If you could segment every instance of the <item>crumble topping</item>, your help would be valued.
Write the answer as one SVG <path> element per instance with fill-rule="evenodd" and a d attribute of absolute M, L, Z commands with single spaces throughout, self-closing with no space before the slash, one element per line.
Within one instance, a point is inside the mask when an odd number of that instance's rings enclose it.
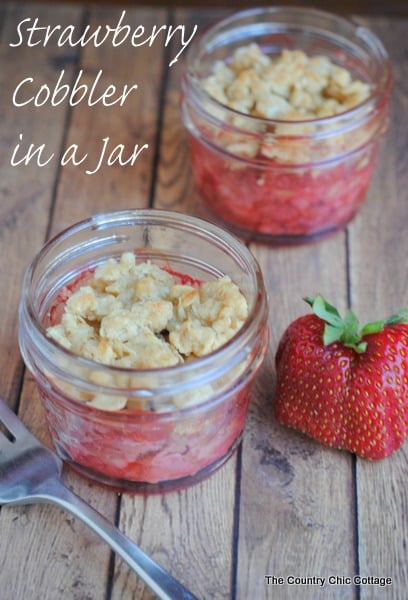
<path fill-rule="evenodd" d="M 92 276 L 67 299 L 60 322 L 47 328 L 47 335 L 66 348 L 79 355 L 107 365 L 135 369 L 144 369 L 174 366 L 188 360 L 203 356 L 217 349 L 233 337 L 247 319 L 248 311 L 246 299 L 228 276 L 196 286 L 180 283 L 175 276 L 149 262 L 137 263 L 133 253 L 123 253 L 119 261 L 112 258 L 96 268 Z"/>
<path fill-rule="evenodd" d="M 278 57 L 271 57 L 265 54 L 255 42 L 236 50 L 229 65 L 219 60 L 214 64 L 214 73 L 203 81 L 203 87 L 207 92 L 221 103 L 242 113 L 264 118 L 294 121 L 332 116 L 345 111 L 361 103 L 369 96 L 370 86 L 366 83 L 352 78 L 350 71 L 333 63 L 329 58 L 319 55 L 309 57 L 301 50 L 283 50 Z"/>
<path fill-rule="evenodd" d="M 211 108 L 221 120 L 231 124 L 237 130 L 214 128 L 213 134 L 216 140 L 232 154 L 249 158 L 260 156 L 286 163 L 302 163 L 310 161 L 312 150 L 314 156 L 324 158 L 331 151 L 337 151 L 345 145 L 350 146 L 350 140 L 338 133 L 311 147 L 310 138 L 301 136 L 312 136 L 320 127 L 319 123 L 310 123 L 311 119 L 335 116 L 356 106 L 369 97 L 371 89 L 368 83 L 353 78 L 350 71 L 334 63 L 323 55 L 308 56 L 302 50 L 283 50 L 279 56 L 268 56 L 255 42 L 237 49 L 228 65 L 220 60 L 215 63 L 212 74 L 202 81 L 203 88 L 221 104 L 238 112 L 226 115 L 222 108 L 217 109 Z M 356 147 L 364 141 L 365 133 L 355 132 L 351 145 Z M 276 123 L 246 119 L 248 115 L 281 122 Z"/>

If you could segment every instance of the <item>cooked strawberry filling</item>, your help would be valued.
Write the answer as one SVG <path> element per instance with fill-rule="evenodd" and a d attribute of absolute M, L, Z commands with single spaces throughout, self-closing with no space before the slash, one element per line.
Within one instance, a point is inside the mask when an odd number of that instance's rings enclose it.
<path fill-rule="evenodd" d="M 231 225 L 243 231 L 269 236 L 312 236 L 342 228 L 353 218 L 365 197 L 374 166 L 375 151 L 366 151 L 364 159 L 352 157 L 341 163 L 315 168 L 289 170 L 271 160 L 270 167 L 245 166 L 234 164 L 234 160 L 223 157 L 195 138 L 190 136 L 191 159 L 193 164 L 197 188 L 204 202 L 211 212 L 227 224 Z"/>
<path fill-rule="evenodd" d="M 111 259 L 95 269 L 87 270 L 59 292 L 48 314 L 48 336 L 65 348 L 93 361 L 124 369 L 110 370 L 91 365 L 87 371 L 83 366 L 74 374 L 92 383 L 93 388 L 54 378 L 42 392 L 54 441 L 61 451 L 73 464 L 116 480 L 154 483 L 170 481 L 194 475 L 226 457 L 243 430 L 249 397 L 249 383 L 233 388 L 245 365 L 224 375 L 223 391 L 209 383 L 199 383 L 177 392 L 168 392 L 165 403 L 154 405 L 143 393 L 135 397 L 129 391 L 146 388 L 146 378 L 141 377 L 137 369 L 152 369 L 151 384 L 153 389 L 157 382 L 156 369 L 177 365 L 204 355 L 227 341 L 242 325 L 247 315 L 247 302 L 236 285 L 227 277 L 206 283 L 174 270 L 169 266 L 162 268 L 136 260 L 133 253 L 124 253 L 118 261 Z M 217 403 L 218 393 L 222 399 Z"/>

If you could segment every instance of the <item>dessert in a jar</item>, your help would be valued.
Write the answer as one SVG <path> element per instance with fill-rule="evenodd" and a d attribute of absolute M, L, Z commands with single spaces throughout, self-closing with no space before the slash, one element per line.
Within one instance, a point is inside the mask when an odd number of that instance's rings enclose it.
<path fill-rule="evenodd" d="M 379 141 L 387 126 L 391 73 L 388 57 L 380 41 L 369 31 L 335 15 L 311 9 L 272 7 L 244 11 L 228 17 L 209 28 L 190 46 L 183 81 L 182 116 L 188 132 L 192 167 L 197 189 L 207 210 L 221 221 L 243 236 L 276 243 L 297 243 L 320 237 L 344 227 L 356 214 L 366 195 L 373 171 Z"/>
<path fill-rule="evenodd" d="M 165 491 L 196 483 L 211 473 L 231 456 L 242 436 L 253 379 L 268 348 L 267 302 L 261 274 L 254 258 L 241 242 L 215 226 L 202 220 L 167 211 L 141 210 L 103 214 L 75 225 L 46 245 L 27 270 L 20 307 L 20 345 L 24 359 L 37 380 L 52 438 L 58 453 L 76 470 L 100 482 L 119 488 L 144 492 Z"/>

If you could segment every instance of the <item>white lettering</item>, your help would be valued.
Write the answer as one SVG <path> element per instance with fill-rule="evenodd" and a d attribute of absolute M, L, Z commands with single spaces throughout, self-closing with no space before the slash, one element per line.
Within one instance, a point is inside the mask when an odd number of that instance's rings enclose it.
<path fill-rule="evenodd" d="M 125 158 L 123 155 L 125 148 L 123 144 L 119 144 L 110 152 L 106 160 L 106 165 L 111 166 L 117 163 L 121 166 L 129 164 L 133 166 L 141 152 L 148 148 L 148 144 L 144 144 L 141 148 L 137 143 L 134 147 L 133 151 L 129 157 Z M 88 169 L 84 172 L 89 175 L 92 175 L 99 171 L 104 160 L 110 140 L 109 135 L 102 140 L 103 144 L 99 158 L 96 167 L 92 170 Z"/>
<path fill-rule="evenodd" d="M 24 105 L 28 104 L 33 101 L 34 97 L 34 96 L 27 100 L 23 102 L 18 102 L 17 99 L 17 95 L 20 91 L 21 88 L 28 82 L 34 82 L 33 78 L 29 77 L 24 79 L 16 86 L 16 87 L 13 94 L 13 105 L 17 107 L 26 106 Z"/>
<path fill-rule="evenodd" d="M 78 145 L 76 144 L 71 144 L 65 151 L 61 159 L 61 165 L 64 166 L 70 162 L 74 165 L 77 166 L 83 162 L 87 157 L 87 152 L 81 158 L 77 159 Z"/>
<path fill-rule="evenodd" d="M 171 62 L 169 63 L 169 67 L 171 67 L 177 61 L 179 57 L 182 53 L 185 50 L 192 40 L 197 31 L 198 27 L 199 26 L 195 25 L 193 31 L 187 41 L 185 41 L 184 36 L 185 31 L 184 26 L 184 25 L 179 26 L 175 29 L 181 28 L 181 41 L 182 47 Z M 166 39 L 166 46 L 167 44 L 168 43 Z M 170 35 L 174 35 L 174 32 L 173 34 Z"/>
<path fill-rule="evenodd" d="M 18 159 L 17 154 L 20 148 L 20 144 L 18 143 L 15 148 L 12 154 L 11 160 L 10 162 L 11 166 L 16 166 L 22 164 L 26 166 L 30 163 L 32 159 L 37 158 L 37 166 L 42 167 L 48 164 L 54 156 L 53 152 L 49 157 L 42 160 L 42 156 L 45 148 L 45 144 L 40 145 L 36 148 L 34 144 L 30 144 L 27 151 L 24 154 L 24 150 L 22 157 Z M 20 143 L 23 139 L 23 136 L 21 132 L 19 135 Z"/>
<path fill-rule="evenodd" d="M 86 99 L 87 105 L 91 107 L 99 103 L 107 107 L 117 104 L 122 107 L 130 94 L 138 89 L 138 84 L 129 85 L 124 83 L 122 90 L 118 90 L 115 84 L 109 84 L 104 90 L 97 90 L 101 80 L 103 73 L 102 69 L 99 70 L 91 86 L 81 82 L 84 75 L 82 68 L 78 74 L 72 86 L 63 82 L 65 77 L 65 70 L 61 71 L 53 88 L 46 84 L 41 85 L 40 89 L 32 95 L 25 89 L 34 83 L 34 79 L 30 77 L 24 79 L 17 85 L 13 94 L 13 102 L 14 106 L 19 107 L 25 106 L 31 103 L 38 107 L 45 105 L 48 101 L 54 107 L 67 100 L 71 107 L 75 106 Z"/>
<path fill-rule="evenodd" d="M 23 19 L 17 26 L 17 32 L 19 39 L 19 41 L 15 43 L 11 43 L 11 41 L 9 45 L 11 47 L 18 47 L 22 45 L 23 43 L 24 38 L 21 31 L 23 25 L 26 21 L 30 21 L 32 19 L 28 18 L 25 18 L 27 19 Z"/>
<path fill-rule="evenodd" d="M 115 26 L 111 27 L 106 23 L 104 27 L 99 25 L 92 32 L 88 24 L 81 33 L 77 33 L 76 26 L 71 24 L 64 27 L 60 25 L 40 25 L 38 17 L 34 19 L 26 18 L 20 21 L 17 26 L 17 42 L 10 42 L 10 47 L 19 47 L 26 41 L 28 47 L 34 47 L 40 45 L 44 47 L 52 40 L 59 47 L 66 45 L 73 47 L 79 46 L 84 47 L 90 43 L 96 48 L 100 46 L 110 38 L 112 46 L 117 47 L 128 41 L 134 48 L 146 45 L 150 47 L 161 38 L 166 48 L 175 36 L 179 37 L 181 47 L 169 64 L 170 67 L 175 63 L 190 43 L 197 31 L 198 25 L 194 26 L 192 32 L 188 35 L 185 24 L 175 26 L 169 25 L 153 25 L 150 32 L 141 24 L 132 30 L 131 25 L 124 23 L 127 11 L 123 9 Z"/>

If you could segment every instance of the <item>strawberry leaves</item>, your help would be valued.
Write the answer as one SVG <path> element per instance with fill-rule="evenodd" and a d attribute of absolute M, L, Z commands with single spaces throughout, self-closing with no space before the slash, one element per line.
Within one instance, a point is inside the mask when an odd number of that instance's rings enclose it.
<path fill-rule="evenodd" d="M 325 322 L 323 337 L 323 344 L 328 345 L 338 341 L 343 343 L 344 346 L 354 349 L 357 353 L 361 353 L 365 351 L 367 347 L 367 342 L 363 340 L 364 336 L 382 331 L 386 325 L 408 322 L 408 308 L 403 310 L 386 320 L 380 320 L 368 323 L 360 330 L 360 325 L 358 319 L 353 311 L 348 310 L 344 318 L 341 317 L 337 309 L 326 301 L 322 295 L 318 294 L 315 298 L 305 297 L 304 299 L 311 307 L 315 315 Z"/>

